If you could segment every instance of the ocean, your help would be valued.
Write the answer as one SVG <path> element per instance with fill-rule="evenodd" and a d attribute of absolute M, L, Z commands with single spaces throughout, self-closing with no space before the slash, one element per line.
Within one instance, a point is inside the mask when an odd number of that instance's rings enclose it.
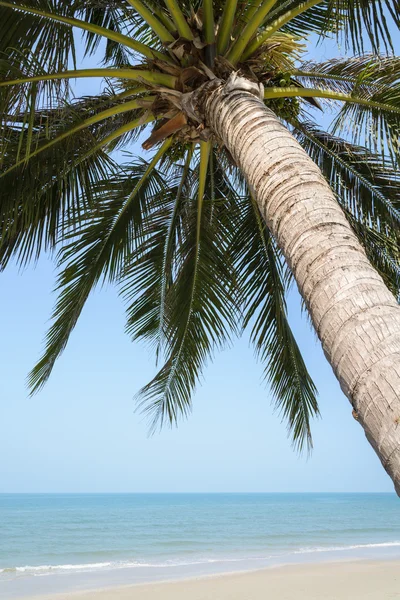
<path fill-rule="evenodd" d="M 33 495 L 1 494 L 0 499 L 0 599 L 8 599 L 30 595 L 70 591 L 269 567 L 292 563 L 338 560 L 381 559 L 400 558 L 400 501 L 395 494 L 37 494 Z"/>

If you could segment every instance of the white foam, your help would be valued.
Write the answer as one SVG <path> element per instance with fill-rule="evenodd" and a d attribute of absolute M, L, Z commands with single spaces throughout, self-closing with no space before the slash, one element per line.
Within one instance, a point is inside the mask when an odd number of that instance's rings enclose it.
<path fill-rule="evenodd" d="M 33 573 L 46 571 L 73 570 L 94 569 L 98 568 L 102 568 L 112 566 L 112 562 L 104 562 L 102 563 L 71 564 L 59 565 L 44 565 L 34 566 L 28 565 L 19 567 L 0 569 L 0 573 L 3 572 L 12 572 L 12 571 L 24 573 L 27 572 L 31 572 Z"/>
<path fill-rule="evenodd" d="M 370 544 L 362 544 L 343 546 L 321 547 L 311 547 L 301 548 L 293 552 L 295 554 L 302 554 L 324 552 L 345 551 L 350 550 L 371 548 L 400 547 L 400 541 L 393 541 L 395 542 L 390 542 Z"/>
<path fill-rule="evenodd" d="M 174 567 L 185 567 L 215 563 L 232 563 L 258 561 L 267 561 L 273 558 L 284 558 L 284 556 L 322 553 L 331 552 L 340 552 L 366 549 L 400 547 L 400 541 L 351 545 L 341 546 L 327 546 L 305 547 L 279 554 L 264 556 L 232 557 L 199 558 L 191 560 L 183 559 L 171 559 L 164 562 L 153 562 L 153 563 L 137 561 L 104 562 L 77 564 L 45 565 L 34 566 L 28 565 L 16 567 L 0 569 L 0 573 L 21 573 L 41 576 L 53 573 L 59 573 L 71 571 L 85 571 L 89 572 L 94 570 L 109 569 L 146 568 L 160 568 L 164 569 Z"/>

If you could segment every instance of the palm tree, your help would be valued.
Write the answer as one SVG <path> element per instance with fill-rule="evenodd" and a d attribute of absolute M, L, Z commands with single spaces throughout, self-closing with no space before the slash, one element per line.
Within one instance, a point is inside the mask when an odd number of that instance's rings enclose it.
<path fill-rule="evenodd" d="M 29 375 L 32 393 L 46 382 L 74 327 L 91 290 L 102 281 L 116 282 L 127 304 L 127 333 L 150 343 L 162 365 L 157 375 L 138 395 L 154 426 L 189 413 L 194 386 L 213 352 L 247 327 L 296 447 L 311 446 L 310 419 L 318 413 L 316 392 L 287 320 L 285 294 L 294 278 L 326 355 L 367 436 L 400 494 L 400 307 L 399 201 L 400 58 L 394 57 L 389 27 L 400 25 L 398 0 L 168 0 L 0 0 L 0 109 L 2 118 L 0 196 L 0 265 L 4 269 L 11 258 L 23 264 L 45 251 L 56 252 L 60 272 L 57 284 L 59 294 L 43 357 Z M 308 35 L 340 35 L 352 57 L 302 64 L 304 42 Z M 76 78 L 103 78 L 103 91 L 98 95 L 74 99 L 69 82 Z M 76 32 L 83 34 L 86 55 L 102 56 L 97 68 L 76 68 Z M 156 148 L 149 160 L 114 153 L 144 135 L 143 149 Z M 329 102 L 338 108 L 331 134 L 323 130 L 314 119 Z"/>

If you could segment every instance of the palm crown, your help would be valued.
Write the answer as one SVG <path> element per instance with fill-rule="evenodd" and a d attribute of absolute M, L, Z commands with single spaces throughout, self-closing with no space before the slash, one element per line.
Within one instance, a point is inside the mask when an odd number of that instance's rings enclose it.
<path fill-rule="evenodd" d="M 172 421 L 189 411 L 192 392 L 208 358 L 247 327 L 271 388 L 299 448 L 311 442 L 310 417 L 319 413 L 314 387 L 287 320 L 285 297 L 292 275 L 264 222 L 245 180 L 229 153 L 204 125 L 182 109 L 189 93 L 201 93 L 203 84 L 215 78 L 225 80 L 236 70 L 264 87 L 265 103 L 280 117 L 323 171 L 371 261 L 397 297 L 400 290 L 398 236 L 400 191 L 398 178 L 400 111 L 400 59 L 393 56 L 388 21 L 400 22 L 397 0 L 255 0 L 246 3 L 239 0 L 89 0 L 0 1 L 0 109 L 1 113 L 0 262 L 3 269 L 12 257 L 23 264 L 46 250 L 56 250 L 59 269 L 58 298 L 43 357 L 29 376 L 32 392 L 42 387 L 62 352 L 92 289 L 102 281 L 116 282 L 127 305 L 127 331 L 132 338 L 147 340 L 163 364 L 154 379 L 138 395 L 153 424 Z M 301 64 L 305 38 L 310 34 L 327 35 L 342 35 L 354 58 Z M 102 77 L 106 85 L 100 95 L 76 99 L 71 97 L 70 80 L 77 77 Z M 86 55 L 102 53 L 98 69 L 76 69 L 74 31 L 83 31 Z M 121 165 L 112 153 L 119 148 L 128 148 L 146 129 L 144 149 L 156 148 L 150 159 L 128 157 Z M 312 107 L 324 108 L 326 101 L 339 103 L 332 133 L 324 132 L 313 119 Z M 372 49 L 366 54 L 363 42 Z"/>

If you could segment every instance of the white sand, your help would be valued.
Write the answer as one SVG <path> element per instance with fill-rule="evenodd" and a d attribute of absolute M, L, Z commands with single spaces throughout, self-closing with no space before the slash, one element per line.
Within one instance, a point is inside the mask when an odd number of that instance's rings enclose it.
<path fill-rule="evenodd" d="M 243 573 L 239 573 L 171 582 L 113 588 L 101 590 L 44 596 L 39 600 L 400 600 L 400 561 L 392 562 L 383 562 L 361 561 L 357 562 L 327 563 L 314 565 L 296 565 Z"/>

